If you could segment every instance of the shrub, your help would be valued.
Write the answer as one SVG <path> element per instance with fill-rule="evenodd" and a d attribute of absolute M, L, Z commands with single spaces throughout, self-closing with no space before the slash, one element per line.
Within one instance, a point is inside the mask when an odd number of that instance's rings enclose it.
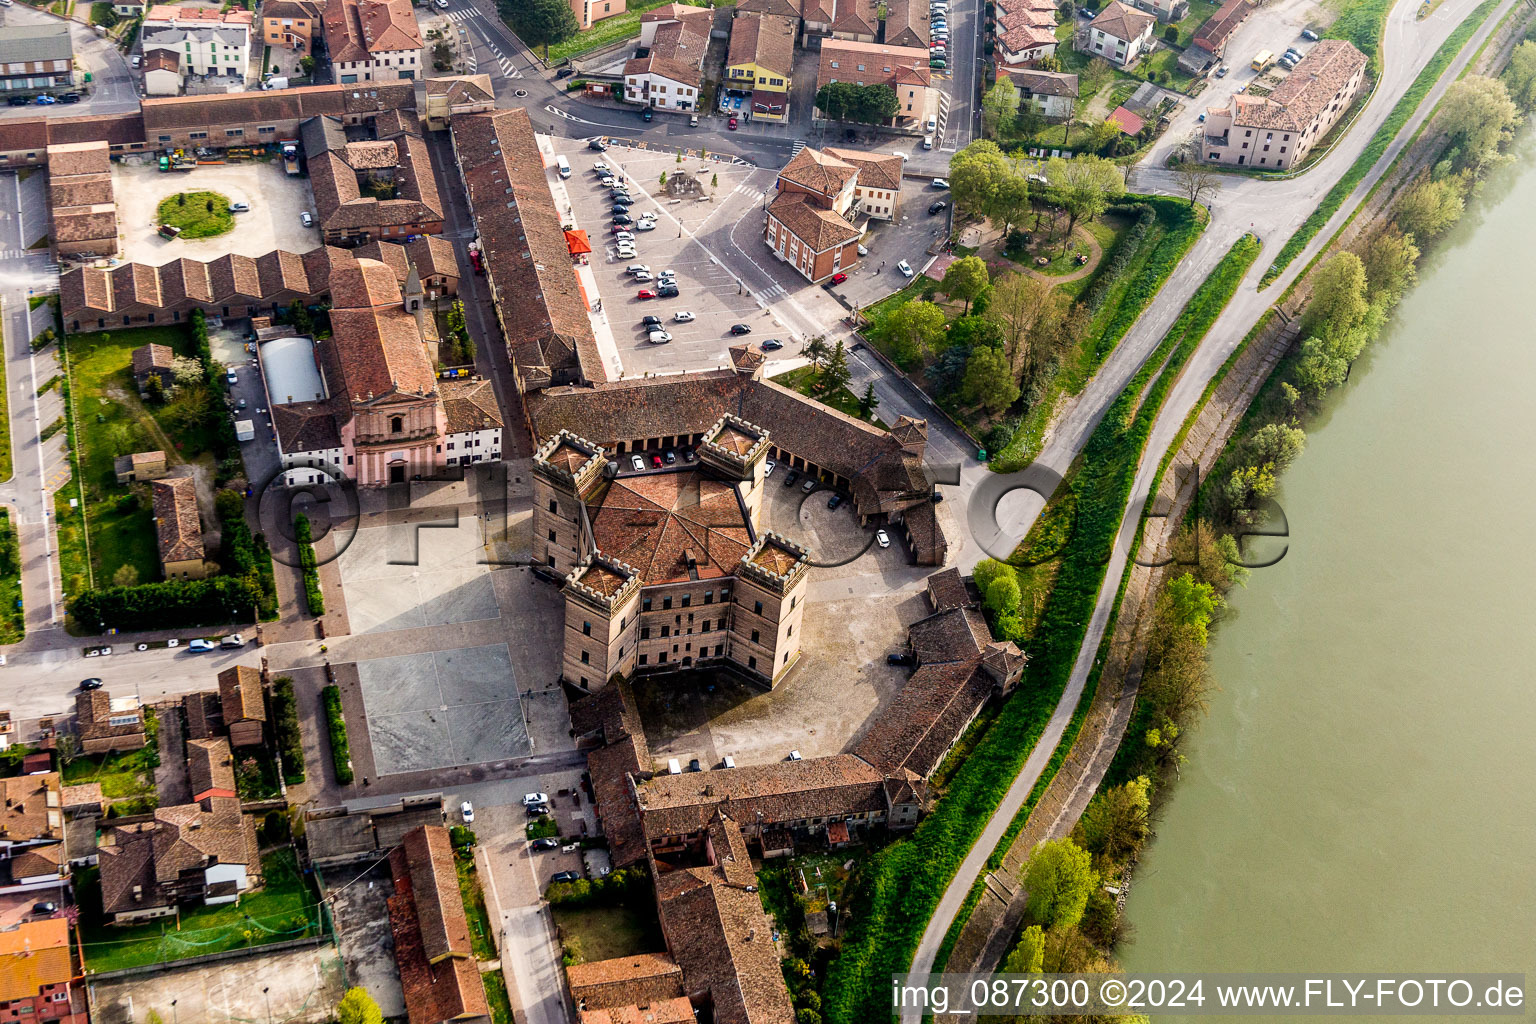
<path fill-rule="evenodd" d="M 310 615 L 319 616 L 324 614 L 324 600 L 319 577 L 317 559 L 312 542 L 311 525 L 306 515 L 300 513 L 294 518 L 295 536 L 299 546 L 299 554 L 305 592 Z"/>
<path fill-rule="evenodd" d="M 352 783 L 354 777 L 350 756 L 346 727 L 344 719 L 340 689 L 335 685 L 328 685 L 322 691 L 334 768 L 338 782 L 344 785 Z"/>
<path fill-rule="evenodd" d="M 275 680 L 272 690 L 272 701 L 275 741 L 283 763 L 285 780 L 289 785 L 301 783 L 305 780 L 305 760 L 292 677 L 282 676 Z"/>
<path fill-rule="evenodd" d="M 109 626 L 126 632 L 223 624 L 248 618 L 261 602 L 261 590 L 253 576 L 218 576 L 200 580 L 177 580 L 82 591 L 72 599 L 68 609 L 80 627 L 93 632 L 101 632 Z"/>
<path fill-rule="evenodd" d="M 455 851 L 462 853 L 477 844 L 477 838 L 473 830 L 465 825 L 454 825 L 449 828 L 451 844 Z"/>

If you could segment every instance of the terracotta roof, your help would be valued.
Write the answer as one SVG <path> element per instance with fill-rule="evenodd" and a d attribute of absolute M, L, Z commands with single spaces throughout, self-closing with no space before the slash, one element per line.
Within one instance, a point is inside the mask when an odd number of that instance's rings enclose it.
<path fill-rule="evenodd" d="M 629 779 L 633 773 L 649 770 L 649 755 L 642 733 L 636 732 L 620 736 L 608 735 L 606 745 L 588 753 L 588 770 L 592 780 L 594 801 L 600 815 L 615 868 L 645 860 L 647 854 L 644 831 Z"/>
<path fill-rule="evenodd" d="M 24 921 L 18 926 L 0 933 L 0 1004 L 36 998 L 42 988 L 68 983 L 73 976 L 69 942 L 69 922 L 63 917 Z"/>
<path fill-rule="evenodd" d="M 884 154 L 827 147 L 825 152 L 831 156 L 855 167 L 858 173 L 858 186 L 888 189 L 900 189 L 904 160 L 897 154 Z"/>
<path fill-rule="evenodd" d="M 631 1004 L 619 1007 L 582 1010 L 578 1011 L 578 1024 L 693 1024 L 698 1019 L 687 996 L 679 996 L 642 1005 Z"/>
<path fill-rule="evenodd" d="M 1079 95 L 1078 75 L 1029 69 L 1005 69 L 1004 69 L 1019 90 L 1038 96 L 1061 96 L 1075 98 Z"/>
<path fill-rule="evenodd" d="M 923 0 L 888 0 L 883 39 L 888 45 L 905 46 L 928 46 L 931 39 L 929 5 Z"/>
<path fill-rule="evenodd" d="M 296 455 L 334 450 L 343 447 L 337 424 L 337 403 L 333 400 L 281 404 L 270 408 L 281 451 L 286 455 Z"/>
<path fill-rule="evenodd" d="M 152 370 L 170 370 L 173 364 L 175 354 L 172 347 L 155 343 L 151 343 L 134 349 L 131 356 L 132 368 L 135 375 L 146 373 Z"/>
<path fill-rule="evenodd" d="M 700 83 L 702 62 L 707 50 L 713 14 L 707 10 L 679 6 L 672 17 L 677 20 L 666 20 L 656 31 L 647 57 L 628 60 L 624 65 L 623 74 L 627 76 L 647 73 L 656 74 L 675 82 L 698 87 Z"/>
<path fill-rule="evenodd" d="M 1151 26 L 1155 25 L 1157 20 L 1154 15 L 1132 8 L 1117 0 L 1110 0 L 1103 10 L 1090 22 L 1090 28 L 1097 29 L 1107 35 L 1128 42 L 1137 39 Z"/>
<path fill-rule="evenodd" d="M 210 127 L 283 121 L 300 121 L 313 116 L 364 116 L 397 109 L 415 109 L 415 82 L 407 80 L 346 85 L 326 85 L 233 93 L 144 99 L 141 104 L 142 128 L 137 141 L 153 140 L 159 133 L 175 129 L 201 130 Z"/>
<path fill-rule="evenodd" d="M 1303 132 L 1315 125 L 1332 102 L 1342 98 L 1342 93 L 1351 78 L 1363 71 L 1367 63 L 1365 55 L 1345 40 L 1325 39 L 1318 43 L 1295 67 L 1281 84 L 1267 97 L 1233 95 L 1233 124 L 1240 127 L 1299 132 Z"/>
<path fill-rule="evenodd" d="M 814 252 L 819 253 L 854 240 L 860 236 L 860 232 L 835 212 L 813 205 L 804 194 L 786 192 L 779 195 L 768 207 L 768 214 L 781 223 Z"/>
<path fill-rule="evenodd" d="M 166 48 L 155 48 L 145 55 L 142 65 L 145 73 L 153 71 L 169 71 L 179 73 L 180 65 L 180 54 L 177 50 Z"/>
<path fill-rule="evenodd" d="M 938 766 L 940 761 L 993 692 L 993 683 L 974 660 L 920 666 L 891 703 L 882 709 L 867 733 L 854 748 L 854 753 L 888 775 L 905 768 L 926 779 Z"/>
<path fill-rule="evenodd" d="M 13 881 L 33 877 L 59 873 L 60 868 L 64 861 L 64 843 L 52 843 L 51 844 L 25 847 L 10 858 L 10 874 Z"/>
<path fill-rule="evenodd" d="M 154 870 L 153 822 L 143 825 L 111 828 L 107 833 L 107 841 L 97 849 L 103 909 L 109 915 L 140 908 L 160 907 L 164 902 Z"/>
<path fill-rule="evenodd" d="M 520 370 L 538 366 L 570 370 L 570 378 L 596 382 L 608 380 L 566 244 L 562 222 L 557 212 L 527 111 L 509 109 L 454 118 L 452 125 L 453 138 L 483 245 L 487 272 L 491 278 L 511 353 Z"/>
<path fill-rule="evenodd" d="M 971 598 L 964 579 L 957 568 L 949 568 L 930 575 L 926 582 L 930 602 L 935 612 L 942 611 L 963 606 L 971 603 Z"/>
<path fill-rule="evenodd" d="M 187 740 L 187 770 L 193 801 L 199 801 L 211 796 L 236 797 L 236 782 L 233 755 L 228 740 L 223 737 Z"/>
<path fill-rule="evenodd" d="M 578 1007 L 589 1010 L 648 1004 L 655 1000 L 675 998 L 683 995 L 681 969 L 667 953 L 640 953 L 608 960 L 570 965 L 565 969 L 572 999 Z M 692 1021 L 691 1011 L 688 1020 Z"/>
<path fill-rule="evenodd" d="M 1002 30 L 999 34 L 999 41 L 1004 49 L 1010 53 L 1019 53 L 1042 46 L 1055 46 L 1058 42 L 1053 29 L 1047 26 L 1031 23 L 1028 15 L 1014 16 L 1000 22 Z"/>
<path fill-rule="evenodd" d="M 1106 121 L 1118 125 L 1123 133 L 1131 135 L 1136 135 L 1142 130 L 1145 124 L 1144 120 L 1123 106 L 1119 106 L 1106 117 Z"/>
<path fill-rule="evenodd" d="M 852 163 L 833 155 L 831 150 L 821 151 L 805 146 L 779 171 L 779 178 L 804 187 L 826 196 L 837 196 L 850 180 L 857 176 L 858 168 Z"/>
<path fill-rule="evenodd" d="M 448 957 L 472 957 L 468 923 L 459 888 L 448 831 L 443 827 L 421 826 L 406 833 L 401 847 L 406 867 L 410 875 L 424 951 L 429 961 L 435 964 Z"/>
<path fill-rule="evenodd" d="M 441 380 L 438 385 L 447 419 L 447 433 L 453 433 L 500 428 L 504 425 L 491 381 L 483 378 Z"/>
<path fill-rule="evenodd" d="M 387 901 L 398 966 L 410 1024 L 436 1024 L 448 1020 L 489 1014 L 478 966 L 469 943 L 469 928 L 460 894 L 447 829 L 430 824 L 410 829 L 389 856 L 396 891 Z"/>
<path fill-rule="evenodd" d="M 796 28 L 794 20 L 783 16 L 746 14 L 735 18 L 732 23 L 727 66 L 751 62 L 764 69 L 779 72 L 787 79 L 791 73 Z"/>
<path fill-rule="evenodd" d="M 1203 23 L 1193 38 L 1193 43 L 1213 52 L 1219 52 L 1229 37 L 1246 19 L 1255 9 L 1252 0 L 1226 0 L 1219 9 Z"/>
<path fill-rule="evenodd" d="M 801 3 L 797 0 L 742 0 L 737 6 L 738 13 L 758 13 L 799 19 L 802 15 Z"/>
<path fill-rule="evenodd" d="M 54 242 L 86 242 L 97 241 L 110 243 L 109 250 L 116 252 L 117 230 L 116 206 L 109 203 L 63 208 L 56 205 L 53 210 Z"/>
<path fill-rule="evenodd" d="M 902 81 L 914 81 L 925 85 L 931 80 L 928 66 L 930 51 L 925 47 L 900 46 L 833 38 L 822 40 L 817 83 L 818 88 L 832 81 L 893 85 Z"/>
<path fill-rule="evenodd" d="M 48 145 L 47 154 L 50 178 L 55 178 L 73 175 L 110 173 L 111 167 L 109 147 L 104 141 L 86 142 Z"/>
<path fill-rule="evenodd" d="M 837 0 L 834 11 L 835 15 L 832 25 L 833 32 L 842 32 L 875 35 L 878 27 L 878 16 L 876 0 Z"/>
<path fill-rule="evenodd" d="M 395 124 L 392 137 L 348 143 L 341 120 L 332 116 L 305 120 L 299 130 L 305 154 L 319 223 L 327 231 L 389 226 L 408 227 L 442 220 L 442 208 L 429 153 L 412 123 Z M 366 173 L 390 169 L 395 198 L 383 199 L 363 193 L 358 172 Z"/>
<path fill-rule="evenodd" d="M 452 76 L 426 79 L 426 91 L 428 96 L 447 96 L 449 104 L 481 102 L 494 100 L 494 92 L 490 76 L 486 74 L 471 74 L 473 75 Z"/>
<path fill-rule="evenodd" d="M 368 61 L 383 53 L 423 48 L 420 30 L 408 0 L 328 0 L 323 13 L 324 33 L 332 61 Z"/>
<path fill-rule="evenodd" d="M 101 787 L 99 783 L 80 783 L 62 787 L 62 805 L 66 811 L 72 808 L 99 805 L 102 801 Z"/>
<path fill-rule="evenodd" d="M 740 820 L 769 825 L 816 817 L 839 816 L 866 810 L 885 810 L 881 789 L 884 774 L 851 753 L 827 757 L 744 766 L 729 770 L 656 776 L 638 787 L 642 820 L 646 837 L 690 835 L 704 831 L 719 807 Z"/>
<path fill-rule="evenodd" d="M 111 699 L 107 690 L 96 690 L 79 693 L 76 698 L 77 733 L 81 741 L 143 735 L 142 713 L 138 715 L 133 723 L 118 725 L 109 724 L 114 713 L 111 707 Z"/>
<path fill-rule="evenodd" d="M 193 477 L 174 477 L 151 482 L 153 512 L 155 517 L 160 558 L 162 562 L 176 562 L 204 558 L 201 522 L 196 499 L 196 483 Z"/>
<path fill-rule="evenodd" d="M 260 7 L 260 15 L 264 20 L 279 19 L 318 19 L 321 15 L 323 5 L 313 0 L 264 0 Z"/>
<path fill-rule="evenodd" d="M 625 477 L 607 481 L 587 503 L 596 549 L 635 568 L 646 586 L 691 578 L 706 579 L 729 575 L 752 544 L 752 532 L 737 491 L 732 485 L 691 468 L 683 471 Z"/>
<path fill-rule="evenodd" d="M 218 676 L 218 684 L 225 726 L 242 721 L 266 721 L 260 671 L 250 666 L 233 666 L 220 672 Z"/>
<path fill-rule="evenodd" d="M 0 121 L 0 152 L 12 153 L 35 152 L 40 155 L 45 152 L 49 142 L 49 119 L 41 117 Z"/>
<path fill-rule="evenodd" d="M 200 871 L 215 863 L 244 865 L 250 871 L 260 863 L 254 819 L 241 813 L 239 799 L 214 795 L 208 799 L 210 810 L 195 803 L 157 808 L 152 821 L 109 829 L 106 844 L 99 848 L 103 905 L 108 913 L 164 905 L 164 886 L 179 882 L 185 872 Z"/>

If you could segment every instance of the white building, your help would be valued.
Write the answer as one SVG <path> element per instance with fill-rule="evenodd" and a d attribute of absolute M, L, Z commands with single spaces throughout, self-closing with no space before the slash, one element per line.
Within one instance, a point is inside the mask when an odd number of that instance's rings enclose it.
<path fill-rule="evenodd" d="M 167 51 L 176 55 L 182 81 L 189 75 L 245 78 L 249 64 L 249 27 L 242 25 L 221 25 L 186 28 L 174 27 L 147 29 L 143 32 L 142 45 L 146 58 L 154 57 L 157 51 Z"/>
<path fill-rule="evenodd" d="M 693 111 L 699 108 L 701 95 L 702 62 L 708 47 L 712 13 L 705 9 L 672 4 L 646 14 L 642 26 L 642 39 L 648 31 L 652 37 L 647 57 L 630 59 L 623 67 L 624 99 L 629 102 L 663 110 Z"/>
<path fill-rule="evenodd" d="M 423 74 L 422 55 L 423 41 L 420 28 L 409 0 L 328 0 L 323 15 L 325 39 L 336 80 L 339 84 L 419 78 Z"/>
<path fill-rule="evenodd" d="M 499 461 L 501 453 L 503 426 L 493 386 L 489 380 L 480 378 L 442 380 L 439 384 L 447 425 L 444 447 L 445 464 L 450 467 L 471 465 L 475 463 Z"/>
<path fill-rule="evenodd" d="M 1157 18 L 1153 15 L 1134 9 L 1117 0 L 1112 0 L 1089 25 L 1085 36 L 1079 38 L 1087 42 L 1077 48 L 1096 56 L 1100 56 L 1119 67 L 1131 67 L 1152 49 Z"/>

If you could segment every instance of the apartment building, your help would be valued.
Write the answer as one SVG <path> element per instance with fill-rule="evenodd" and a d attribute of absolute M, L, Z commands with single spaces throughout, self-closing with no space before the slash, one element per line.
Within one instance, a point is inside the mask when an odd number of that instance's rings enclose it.
<path fill-rule="evenodd" d="M 1158 21 L 1155 16 L 1128 6 L 1118 0 L 1112 0 L 1090 23 L 1086 31 L 1077 38 L 1079 50 L 1104 59 L 1117 66 L 1127 68 L 1134 66 L 1154 46 L 1154 32 Z"/>
<path fill-rule="evenodd" d="M 1208 107 L 1203 138 L 1203 154 L 1207 162 L 1281 170 L 1298 165 L 1343 117 L 1364 84 L 1367 57 L 1347 41 L 1323 39 L 1302 60 L 1269 96 L 1233 95 L 1226 107 Z"/>
<path fill-rule="evenodd" d="M 327 0 L 323 13 L 325 39 L 336 81 L 343 85 L 417 78 L 423 74 L 422 54 L 423 40 L 410 0 Z"/>

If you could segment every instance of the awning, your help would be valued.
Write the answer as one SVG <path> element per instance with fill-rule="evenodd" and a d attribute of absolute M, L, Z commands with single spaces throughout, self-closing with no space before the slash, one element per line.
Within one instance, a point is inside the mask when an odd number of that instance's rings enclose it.
<path fill-rule="evenodd" d="M 587 232 L 582 230 L 569 230 L 565 232 L 565 237 L 570 254 L 574 255 L 589 254 L 593 251 L 588 238 Z"/>

